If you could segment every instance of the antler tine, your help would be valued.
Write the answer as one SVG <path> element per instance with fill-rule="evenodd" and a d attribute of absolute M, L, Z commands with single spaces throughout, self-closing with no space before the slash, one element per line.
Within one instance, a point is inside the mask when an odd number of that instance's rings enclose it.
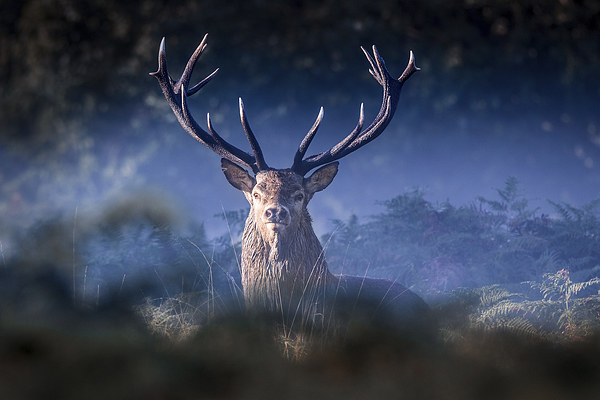
<path fill-rule="evenodd" d="M 160 44 L 158 58 L 158 71 L 149 74 L 156 77 L 166 99 L 180 124 L 189 135 L 222 157 L 239 164 L 251 168 L 255 173 L 268 167 L 265 162 L 257 142 L 249 128 L 247 121 L 243 122 L 247 137 L 254 152 L 254 156 L 230 144 L 217 134 L 210 121 L 210 115 L 207 115 L 207 122 L 210 133 L 201 128 L 190 113 L 186 98 L 197 92 L 215 76 L 217 69 L 191 88 L 188 87 L 195 64 L 206 48 L 206 34 L 189 59 L 179 81 L 173 80 L 167 71 L 167 64 L 165 38 L 163 37 Z"/>
<path fill-rule="evenodd" d="M 156 72 L 149 73 L 149 75 L 157 78 L 162 88 L 162 80 L 172 85 L 173 81 L 168 73 L 167 66 L 166 62 L 165 37 L 163 37 L 159 46 L 158 61 L 158 68 Z"/>
<path fill-rule="evenodd" d="M 187 92 L 188 96 L 191 96 L 197 92 L 203 87 L 216 75 L 220 68 L 216 68 L 212 73 L 203 79 L 203 80 L 196 84 L 191 88 L 187 89 Z"/>
<path fill-rule="evenodd" d="M 215 132 L 210 121 L 210 117 L 207 113 L 207 124 L 212 136 L 206 136 L 206 132 L 199 126 L 189 111 L 185 90 L 181 90 L 182 117 L 183 121 L 180 122 L 183 128 L 195 139 L 222 157 L 226 158 L 234 162 L 245 165 L 254 169 L 254 165 L 250 155 L 223 140 L 222 137 Z M 200 134 L 201 131 L 204 135 Z"/>
<path fill-rule="evenodd" d="M 420 68 L 416 66 L 415 62 L 415 58 L 413 53 L 414 52 L 410 51 L 409 56 L 409 62 L 407 66 L 400 77 L 398 79 L 401 83 L 405 82 L 413 74 L 418 71 L 420 71 Z"/>
<path fill-rule="evenodd" d="M 359 119 L 357 124 L 355 128 L 347 137 L 332 148 L 330 152 L 332 156 L 336 156 L 338 154 L 348 146 L 358 135 L 362 129 L 364 122 L 364 103 L 361 103 L 359 114 Z"/>
<path fill-rule="evenodd" d="M 210 113 L 207 113 L 207 126 L 209 131 L 211 135 L 217 143 L 225 149 L 235 157 L 237 158 L 237 162 L 230 158 L 230 160 L 238 163 L 246 165 L 251 168 L 254 172 L 258 172 L 258 170 L 254 164 L 249 165 L 244 161 L 243 157 L 248 156 L 248 154 L 242 151 L 231 145 L 227 142 L 218 134 L 214 128 L 210 117 Z"/>
<path fill-rule="evenodd" d="M 370 54 L 366 51 L 364 47 L 360 46 L 362 47 L 360 47 L 363 52 L 369 63 L 371 68 L 369 70 L 370 74 L 381 84 L 381 80 L 377 72 L 379 70 L 378 69 L 375 62 Z"/>
<path fill-rule="evenodd" d="M 203 53 L 207 46 L 206 41 L 208 34 L 205 34 L 201 42 L 198 46 L 195 51 L 190 58 L 179 81 L 186 89 L 188 96 L 191 96 L 197 92 L 209 82 L 216 74 L 220 70 L 217 68 L 209 75 L 191 88 L 188 89 L 190 79 L 196 62 Z"/>
<path fill-rule="evenodd" d="M 265 170 L 269 169 L 269 168 L 264 159 L 263 153 L 257 140 L 248 123 L 242 99 L 240 96 L 239 101 L 239 109 L 241 122 L 247 138 L 253 151 L 255 160 L 256 167 L 260 170 Z"/>
<path fill-rule="evenodd" d="M 320 153 L 303 159 L 304 153 L 299 157 L 299 152 L 297 152 L 292 169 L 303 176 L 313 168 L 335 161 L 355 151 L 378 137 L 385 129 L 393 117 L 396 110 L 401 89 L 404 83 L 415 72 L 419 70 L 415 63 L 412 51 L 410 52 L 408 64 L 401 76 L 397 79 L 393 79 L 376 47 L 372 46 L 373 55 L 369 54 L 365 49 L 361 47 L 371 67 L 369 71 L 374 78 L 383 88 L 383 96 L 381 108 L 375 119 L 367 128 L 363 130 L 364 114 L 362 103 L 358 123 L 354 130 L 341 141 L 329 150 Z M 307 139 L 306 137 L 301 144 L 301 148 Z"/>
<path fill-rule="evenodd" d="M 313 125 L 300 144 L 294 158 L 293 164 L 291 168 L 293 171 L 301 167 L 302 160 L 320 125 L 322 121 L 324 114 L 324 110 L 322 106 L 319 111 L 318 115 Z"/>
<path fill-rule="evenodd" d="M 380 55 L 375 45 L 373 45 L 372 48 L 373 53 L 375 57 L 375 61 L 377 65 L 377 69 L 379 73 L 382 78 L 386 75 L 389 75 L 389 72 L 382 57 Z"/>
<path fill-rule="evenodd" d="M 201 42 L 196 49 L 189 59 L 181 76 L 176 85 L 174 89 L 175 93 L 177 93 L 178 89 L 182 88 L 187 91 L 193 70 L 195 65 L 197 61 L 204 51 L 206 47 L 206 41 L 208 34 L 205 34 Z M 214 73 L 210 75 L 209 81 L 214 75 Z M 191 95 L 188 91 L 187 94 L 189 96 Z M 205 78 L 201 83 L 206 81 Z"/>

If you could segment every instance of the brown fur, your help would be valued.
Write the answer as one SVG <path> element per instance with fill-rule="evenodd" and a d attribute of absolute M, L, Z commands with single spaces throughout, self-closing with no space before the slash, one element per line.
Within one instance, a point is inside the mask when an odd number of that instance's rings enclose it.
<path fill-rule="evenodd" d="M 252 310 L 278 312 L 294 316 L 301 314 L 304 318 L 328 317 L 327 313 L 334 304 L 349 305 L 353 308 L 367 306 L 371 312 L 387 310 L 404 317 L 416 317 L 427 309 L 425 303 L 415 294 L 400 284 L 388 280 L 334 275 L 328 271 L 322 247 L 312 227 L 312 221 L 306 207 L 314 192 L 324 189 L 331 181 L 337 171 L 337 165 L 325 166 L 306 179 L 289 170 L 272 170 L 260 172 L 254 178 L 234 164 L 224 161 L 223 169 L 229 181 L 244 192 L 251 205 L 251 209 L 245 225 L 242 243 L 242 284 L 247 307 Z M 275 219 L 271 213 L 268 218 L 265 210 L 278 210 L 285 209 L 286 225 L 275 229 L 270 227 L 268 222 Z"/>
<path fill-rule="evenodd" d="M 207 117 L 208 132 L 200 127 L 189 112 L 185 101 L 213 77 L 216 71 L 190 89 L 189 85 L 193 67 L 206 47 L 206 35 L 190 58 L 180 79 L 176 81 L 168 74 L 164 37 L 159 48 L 159 69 L 151 75 L 156 77 L 167 100 L 183 128 L 195 139 L 223 157 L 221 165 L 227 180 L 235 187 L 243 192 L 251 206 L 243 237 L 242 264 L 242 284 L 248 307 L 266 310 L 298 311 L 324 315 L 326 311 L 322 306 L 335 292 L 334 300 L 339 296 L 357 301 L 361 298 L 373 299 L 378 308 L 389 305 L 418 314 L 425 308 L 423 301 L 407 289 L 393 282 L 345 277 L 335 277 L 329 273 L 323 257 L 323 250 L 314 232 L 306 207 L 314 193 L 325 189 L 337 174 L 338 160 L 364 146 L 382 133 L 395 114 L 402 85 L 418 70 L 412 52 L 405 70 L 397 79 L 393 78 L 375 47 L 371 55 L 363 48 L 370 67 L 371 74 L 383 90 L 382 105 L 374 121 L 364 129 L 364 111 L 361 104 L 358 122 L 354 130 L 329 150 L 307 157 L 306 152 L 318 129 L 323 117 L 322 107 L 315 122 L 298 147 L 290 169 L 276 170 L 268 166 L 254 134 L 249 125 L 241 98 L 239 102 L 240 119 L 253 153 L 248 153 L 227 142 L 213 130 L 209 113 Z M 251 176 L 240 164 L 250 168 L 257 175 Z M 316 171 L 308 179 L 303 176 L 317 167 Z"/>
<path fill-rule="evenodd" d="M 267 241 L 259 232 L 259 228 L 251 211 L 247 220 L 243 236 L 242 249 L 242 283 L 246 303 L 249 307 L 273 311 L 284 310 L 288 312 L 294 312 L 298 306 L 311 307 L 305 299 L 316 300 L 322 298 L 327 282 L 333 282 L 333 277 L 329 272 L 325 263 L 321 246 L 312 229 L 308 212 L 300 221 L 296 231 L 289 235 L 275 235 L 272 242 Z"/>

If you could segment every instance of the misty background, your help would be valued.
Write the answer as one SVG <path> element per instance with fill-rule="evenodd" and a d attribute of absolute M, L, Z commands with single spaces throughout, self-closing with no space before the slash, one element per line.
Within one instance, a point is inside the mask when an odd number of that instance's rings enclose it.
<path fill-rule="evenodd" d="M 550 212 L 546 199 L 579 206 L 600 197 L 600 36 L 595 25 L 600 17 L 598 1 L 352 1 L 182 1 L 51 0 L 3 1 L 0 6 L 0 238 L 4 255 L 10 254 L 12 234 L 45 218 L 99 215 L 114 203 L 161 204 L 175 221 L 202 221 L 209 237 L 227 231 L 227 224 L 218 214 L 247 207 L 244 197 L 227 183 L 220 170 L 219 157 L 189 137 L 178 124 L 150 73 L 157 69 L 158 44 L 166 36 L 169 71 L 176 79 L 204 34 L 209 33 L 207 52 L 199 60 L 192 81 L 198 81 L 218 67 L 220 73 L 189 102 L 196 120 L 203 126 L 208 111 L 219 134 L 243 149 L 249 149 L 239 122 L 236 98 L 243 97 L 249 120 L 271 167 L 289 167 L 297 146 L 314 121 L 321 105 L 326 116 L 308 153 L 313 154 L 333 146 L 355 126 L 361 101 L 369 123 L 381 106 L 381 89 L 368 73 L 368 65 L 359 47 L 376 44 L 393 76 L 402 74 L 411 49 L 421 70 L 405 84 L 396 116 L 383 135 L 371 144 L 341 160 L 340 172 L 331 186 L 314 198 L 310 206 L 318 235 L 332 230 L 331 219 L 366 218 L 380 211 L 382 202 L 414 187 L 424 188 L 426 200 L 461 205 L 472 203 L 478 196 L 492 197 L 510 176 L 517 178 L 526 198 L 543 212 Z"/>
<path fill-rule="evenodd" d="M 528 398 L 533 393 L 550 398 L 588 399 L 598 395 L 600 311 L 600 85 L 599 0 L 359 0 L 231 1 L 0 0 L 0 371 L 1 398 L 197 398 L 199 393 L 214 398 L 324 397 L 333 398 Z M 196 65 L 192 84 L 219 68 L 217 76 L 189 101 L 195 118 L 204 128 L 207 111 L 220 135 L 242 149 L 249 149 L 239 120 L 238 97 L 243 97 L 249 121 L 271 167 L 286 168 L 322 105 L 326 115 L 308 154 L 330 148 L 354 128 L 363 101 L 367 125 L 380 109 L 381 89 L 371 76 L 361 48 L 376 44 L 392 75 L 401 75 L 412 49 L 420 70 L 404 85 L 395 118 L 379 138 L 342 160 L 335 181 L 308 205 L 332 272 L 396 279 L 428 301 L 439 325 L 433 340 L 416 330 L 416 337 L 401 335 L 384 325 L 364 323 L 329 337 L 329 332 L 318 333 L 295 364 L 282 357 L 283 346 L 303 346 L 273 336 L 273 322 L 240 315 L 239 237 L 248 206 L 244 197 L 223 178 L 218 156 L 188 136 L 176 121 L 154 78 L 160 39 L 166 37 L 169 72 L 177 79 L 204 34 L 209 33 L 207 50 Z"/>

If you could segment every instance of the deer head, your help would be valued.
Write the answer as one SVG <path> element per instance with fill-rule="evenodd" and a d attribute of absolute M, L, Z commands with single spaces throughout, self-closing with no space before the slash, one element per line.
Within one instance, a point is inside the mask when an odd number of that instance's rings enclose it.
<path fill-rule="evenodd" d="M 315 193 L 324 189 L 331 183 L 338 170 L 338 163 L 334 162 L 326 165 L 317 170 L 309 178 L 304 178 L 299 174 L 291 169 L 279 170 L 275 169 L 260 171 L 253 177 L 244 169 L 226 159 L 221 160 L 222 169 L 228 181 L 236 188 L 242 191 L 250 204 L 253 220 L 257 223 L 259 232 L 264 240 L 273 243 L 280 238 L 286 238 L 288 234 L 298 232 L 299 224 L 308 219 L 307 204 Z"/>
<path fill-rule="evenodd" d="M 383 89 L 382 105 L 376 118 L 364 129 L 364 111 L 361 103 L 357 125 L 347 136 L 330 149 L 307 157 L 306 152 L 318 129 L 323 118 L 323 107 L 319 112 L 315 122 L 299 145 L 290 168 L 282 169 L 271 169 L 265 161 L 262 151 L 248 122 L 242 100 L 238 100 L 241 123 L 252 150 L 251 154 L 234 146 L 223 139 L 214 128 L 207 113 L 207 131 L 200 127 L 190 113 L 186 99 L 197 92 L 214 77 L 218 69 L 190 88 L 190 80 L 194 66 L 206 46 L 206 35 L 189 60 L 179 80 L 173 80 L 167 70 L 165 39 L 161 41 L 158 58 L 159 69 L 150 75 L 157 77 L 163 93 L 182 127 L 195 139 L 222 157 L 221 166 L 227 180 L 236 188 L 242 191 L 252 208 L 245 227 L 242 248 L 242 279 L 245 295 L 252 297 L 252 287 L 263 293 L 269 281 L 275 286 L 267 297 L 281 295 L 281 288 L 287 278 L 289 285 L 295 285 L 300 275 L 305 283 L 308 276 L 314 276 L 315 267 L 327 274 L 322 255 L 322 249 L 313 231 L 306 206 L 315 193 L 324 189 L 331 183 L 338 170 L 338 160 L 355 151 L 378 137 L 388 125 L 396 110 L 401 89 L 405 81 L 417 70 L 411 51 L 407 67 L 397 80 L 391 76 L 374 45 L 372 55 L 362 48 L 371 67 L 369 71 Z M 304 177 L 313 169 L 317 169 L 310 176 Z"/>

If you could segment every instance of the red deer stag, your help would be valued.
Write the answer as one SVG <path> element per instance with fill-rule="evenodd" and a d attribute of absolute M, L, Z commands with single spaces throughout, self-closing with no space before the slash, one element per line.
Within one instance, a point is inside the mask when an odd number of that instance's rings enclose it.
<path fill-rule="evenodd" d="M 157 72 L 150 73 L 157 78 L 163 93 L 182 127 L 192 137 L 222 157 L 221 167 L 230 184 L 243 192 L 251 207 L 243 233 L 241 263 L 242 285 L 247 309 L 265 310 L 309 316 L 313 321 L 326 315 L 332 299 L 356 302 L 359 297 L 379 307 L 391 309 L 403 316 L 417 318 L 428 309 L 422 299 L 405 287 L 389 280 L 333 275 L 328 270 L 321 245 L 313 230 L 307 206 L 314 194 L 326 188 L 332 181 L 338 170 L 338 160 L 377 138 L 389 124 L 397 107 L 400 91 L 405 81 L 417 70 L 412 52 L 407 67 L 398 79 L 392 78 L 374 45 L 372 55 L 363 49 L 371 68 L 370 73 L 383 88 L 383 100 L 380 111 L 373 122 L 363 130 L 364 117 L 362 104 L 357 125 L 346 137 L 329 150 L 307 157 L 306 152 L 318 129 L 323 116 L 322 107 L 314 124 L 299 145 L 290 169 L 271 169 L 265 161 L 262 151 L 249 125 L 241 98 L 239 104 L 241 122 L 253 153 L 249 154 L 224 140 L 215 130 L 207 113 L 207 131 L 203 130 L 190 113 L 187 98 L 197 92 L 214 77 L 218 69 L 190 88 L 190 80 L 194 66 L 206 46 L 206 35 L 189 60 L 179 80 L 172 79 L 168 72 L 164 37 L 160 45 Z M 307 172 L 320 167 L 307 178 Z M 252 170 L 251 175 L 242 165 Z"/>

